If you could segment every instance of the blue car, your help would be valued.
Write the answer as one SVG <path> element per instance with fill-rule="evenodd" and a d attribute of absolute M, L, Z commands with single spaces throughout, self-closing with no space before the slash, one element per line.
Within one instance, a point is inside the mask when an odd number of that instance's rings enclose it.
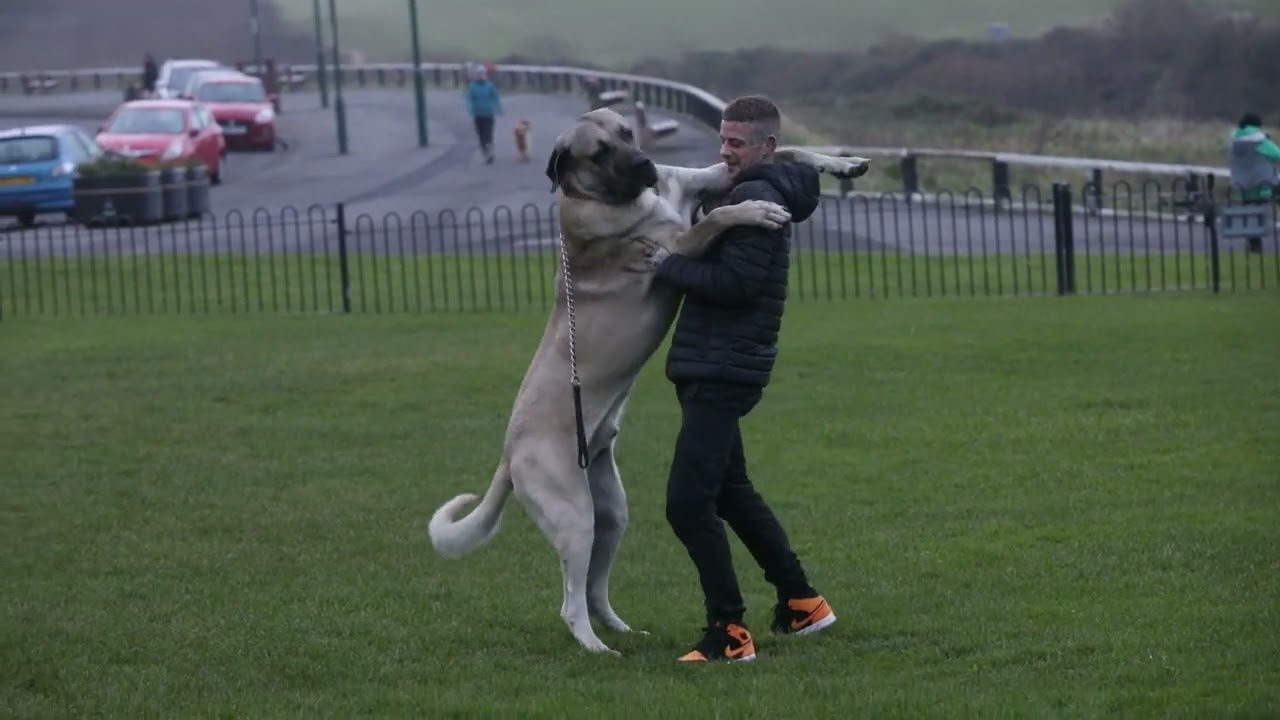
<path fill-rule="evenodd" d="M 0 130 L 0 216 L 16 217 L 23 226 L 32 226 L 39 213 L 71 213 L 74 205 L 73 182 L 78 166 L 98 158 L 104 152 L 88 134 L 77 126 L 66 124 L 52 124 Z"/>

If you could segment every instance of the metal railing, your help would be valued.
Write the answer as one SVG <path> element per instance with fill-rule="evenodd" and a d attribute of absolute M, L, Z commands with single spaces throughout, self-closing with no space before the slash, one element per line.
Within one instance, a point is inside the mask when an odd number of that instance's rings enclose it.
<path fill-rule="evenodd" d="M 1012 202 L 1014 191 L 1010 179 L 1010 166 L 1052 168 L 1087 174 L 1092 188 L 1104 188 L 1104 173 L 1114 173 L 1121 177 L 1146 176 L 1181 179 L 1191 195 L 1172 198 L 1172 202 L 1193 202 L 1197 189 L 1206 186 L 1209 177 L 1228 177 L 1227 168 L 1176 163 L 1150 163 L 1097 158 L 1077 158 L 977 150 L 836 145 L 810 148 L 828 154 L 897 158 L 903 194 L 920 195 L 920 161 L 931 159 L 966 159 L 990 164 L 992 202 Z M 718 128 L 725 100 L 695 86 L 659 78 L 562 66 L 528 65 L 502 65 L 492 79 L 507 91 L 578 93 L 590 83 L 597 92 L 624 91 L 650 109 L 657 108 L 688 117 L 709 128 Z M 125 88 L 140 81 L 140 68 L 107 67 L 69 70 L 35 70 L 0 73 L 0 93 L 52 93 Z M 340 69 L 343 87 L 412 88 L 414 73 L 413 63 L 367 63 L 324 66 L 330 77 Z M 443 88 L 460 88 L 466 81 L 466 63 L 421 62 L 426 85 Z M 287 93 L 309 88 L 317 75 L 317 64 L 284 65 L 276 67 L 279 90 Z M 841 192 L 847 194 L 855 185 L 842 182 Z M 1091 197 L 1096 206 L 1106 202 L 1104 196 Z"/>
<path fill-rule="evenodd" d="M 554 303 L 558 218 L 554 202 L 546 205 L 387 215 L 353 214 L 343 205 L 227 213 L 166 224 L 101 227 L 46 225 L 0 233 L 0 313 L 9 318 L 20 316 L 161 313 L 337 313 L 545 311 Z M 1093 190 L 1060 184 L 1047 191 L 1028 185 L 1015 202 L 1002 207 L 977 190 L 912 200 L 895 194 L 825 197 L 815 215 L 793 226 L 790 295 L 801 302 L 910 297 L 1029 296 L 1189 291 L 1212 292 L 1274 288 L 1280 285 L 1280 236 L 1273 211 L 1256 241 L 1220 230 L 1217 201 L 1205 203 L 1201 213 L 1174 213 L 1159 203 L 1160 186 L 1130 187 L 1120 182 L 1107 190 L 1124 209 L 1099 213 L 1078 200 Z"/>

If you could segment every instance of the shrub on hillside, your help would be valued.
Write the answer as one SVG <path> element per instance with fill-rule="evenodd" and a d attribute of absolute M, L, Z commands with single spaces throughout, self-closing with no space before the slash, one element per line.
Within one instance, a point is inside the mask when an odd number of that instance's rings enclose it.
<path fill-rule="evenodd" d="M 1275 72 L 1280 45 L 1280 23 L 1224 12 L 1199 0 L 1131 0 L 1103 23 L 1087 28 L 1057 28 L 1039 37 L 995 43 L 952 40 L 927 42 L 897 35 L 863 53 L 816 53 L 762 48 L 729 52 L 696 52 L 673 61 L 653 60 L 637 65 L 635 72 L 672 77 L 728 95 L 760 91 L 783 98 L 893 93 L 917 91 L 979 99 L 1023 109 L 1056 114 L 1141 116 L 1155 114 L 1199 118 L 1235 118 L 1247 107 L 1270 113 L 1280 111 Z"/>

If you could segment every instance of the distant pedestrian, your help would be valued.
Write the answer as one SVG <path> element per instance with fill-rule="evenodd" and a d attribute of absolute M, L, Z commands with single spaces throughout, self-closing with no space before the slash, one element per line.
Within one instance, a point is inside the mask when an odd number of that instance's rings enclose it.
<path fill-rule="evenodd" d="M 1276 171 L 1280 163 L 1280 147 L 1263 132 L 1261 117 L 1254 112 L 1244 114 L 1231 134 L 1228 145 L 1228 159 L 1230 170 L 1230 181 L 1232 188 L 1240 193 L 1243 204 L 1270 204 L 1273 200 L 1276 186 L 1280 183 L 1280 174 Z M 1248 240 L 1248 251 L 1252 253 L 1262 253 L 1263 238 L 1251 236 Z"/>
<path fill-rule="evenodd" d="M 147 96 L 153 95 L 155 91 L 155 87 L 158 77 L 158 66 L 156 60 L 150 52 L 144 54 L 142 81 L 142 86 Z"/>
<path fill-rule="evenodd" d="M 468 110 L 472 118 L 482 152 L 485 156 L 487 164 L 492 164 L 494 160 L 493 138 L 495 118 L 503 113 L 501 98 L 498 90 L 489 77 L 489 69 L 483 65 L 476 65 L 473 70 L 465 92 Z"/>

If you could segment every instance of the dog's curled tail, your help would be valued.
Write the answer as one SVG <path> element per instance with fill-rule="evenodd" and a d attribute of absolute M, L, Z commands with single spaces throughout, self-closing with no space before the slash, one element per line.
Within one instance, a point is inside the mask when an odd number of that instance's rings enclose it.
<path fill-rule="evenodd" d="M 504 504 L 513 488 L 508 464 L 505 459 L 499 466 L 489 488 L 476 508 L 460 519 L 455 518 L 463 507 L 477 499 L 475 494 L 462 494 L 448 501 L 436 510 L 429 523 L 428 532 L 432 545 L 439 554 L 448 558 L 456 558 L 467 554 L 486 543 L 495 536 L 499 528 Z"/>

